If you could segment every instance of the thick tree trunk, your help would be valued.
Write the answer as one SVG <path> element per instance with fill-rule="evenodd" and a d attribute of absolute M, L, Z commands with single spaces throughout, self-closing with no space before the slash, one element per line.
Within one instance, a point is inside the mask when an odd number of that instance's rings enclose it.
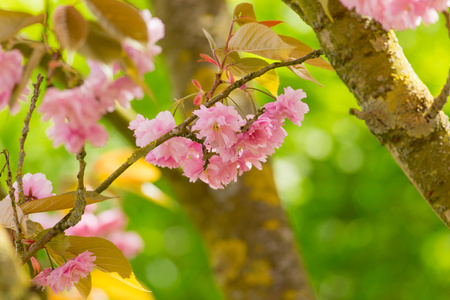
<path fill-rule="evenodd" d="M 413 70 L 405 57 L 393 31 L 386 32 L 375 22 L 349 11 L 342 6 L 338 0 L 330 0 L 329 7 L 333 22 L 327 17 L 318 0 L 282 0 L 313 28 L 322 47 L 339 76 L 356 98 L 362 112 L 354 112 L 359 118 L 364 119 L 369 129 L 391 153 L 410 180 L 446 225 L 450 226 L 450 159 L 449 135 L 450 127 L 447 117 L 441 110 L 434 119 L 429 120 L 424 116 L 434 101 L 432 95 Z"/>

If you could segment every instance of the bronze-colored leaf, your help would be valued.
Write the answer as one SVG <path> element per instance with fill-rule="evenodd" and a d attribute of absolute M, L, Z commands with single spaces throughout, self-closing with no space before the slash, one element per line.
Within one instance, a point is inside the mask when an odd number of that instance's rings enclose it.
<path fill-rule="evenodd" d="M 46 245 L 47 250 L 51 251 L 60 256 L 64 256 L 70 244 L 68 238 L 64 233 L 60 233 L 51 239 Z M 44 237 L 44 236 L 50 229 L 50 228 L 40 232 L 35 238 L 35 240 L 39 240 Z M 68 259 L 70 258 L 65 258 Z"/>
<path fill-rule="evenodd" d="M 85 56 L 92 59 L 108 64 L 113 62 L 121 57 L 122 49 L 120 42 L 114 39 L 105 32 L 98 24 L 93 22 L 89 22 L 89 31 L 84 44 L 80 47 L 78 51 Z"/>
<path fill-rule="evenodd" d="M 45 14 L 40 14 L 35 16 L 25 12 L 2 10 L 0 8 L 0 42 L 7 40 L 13 37 L 22 29 L 30 25 L 37 23 L 43 23 L 45 19 Z"/>
<path fill-rule="evenodd" d="M 131 5 L 115 0 L 85 0 L 89 8 L 94 14 L 97 17 L 98 21 L 105 31 L 109 33 L 112 37 L 118 40 L 122 40 L 128 37 L 144 43 L 148 42 L 147 30 L 147 26 L 144 20 L 139 13 L 140 12 Z"/>
<path fill-rule="evenodd" d="M 78 255 L 86 251 L 92 252 L 97 259 L 93 262 L 97 265 L 95 267 L 105 272 L 116 272 L 123 278 L 130 278 L 133 273 L 130 264 L 120 249 L 111 242 L 105 239 L 97 237 L 68 236 L 70 243 L 70 245 L 67 251 L 74 255 Z"/>
<path fill-rule="evenodd" d="M 306 80 L 311 81 L 317 84 L 322 87 L 324 87 L 311 75 L 303 64 L 298 64 L 300 65 L 289 66 L 289 69 L 295 74 L 299 77 Z"/>
<path fill-rule="evenodd" d="M 294 47 L 284 42 L 273 30 L 266 26 L 256 23 L 248 23 L 239 28 L 230 40 L 228 46 L 230 50 L 248 52 L 267 58 L 277 60 L 287 60 L 291 51 Z"/>
<path fill-rule="evenodd" d="M 76 190 L 71 192 L 65 193 L 36 200 L 31 201 L 24 204 L 20 206 L 24 213 L 25 214 L 53 211 L 57 210 L 70 209 L 74 207 L 76 195 Z M 93 191 L 86 191 L 85 196 L 87 205 L 95 203 L 104 201 L 113 198 L 109 197 L 103 196 Z"/>
<path fill-rule="evenodd" d="M 286 43 L 290 45 L 295 47 L 290 53 L 290 60 L 296 59 L 306 55 L 313 51 L 313 49 L 306 44 L 295 38 L 289 36 L 279 35 L 280 38 Z M 308 64 L 325 69 L 329 70 L 334 71 L 334 69 L 330 64 L 320 57 L 319 58 L 311 59 L 304 62 Z"/>
<path fill-rule="evenodd" d="M 82 15 L 74 6 L 68 5 L 63 5 L 56 8 L 53 15 L 53 24 L 55 33 L 59 42 L 62 47 L 73 50 L 78 49 L 84 42 L 87 36 L 88 32 L 88 24 Z"/>
<path fill-rule="evenodd" d="M 235 8 L 233 14 L 233 19 L 238 20 L 236 19 L 245 18 L 243 17 L 247 18 L 254 19 L 256 23 L 256 14 L 255 16 L 253 5 L 250 3 L 239 3 Z"/>
<path fill-rule="evenodd" d="M 241 58 L 233 62 L 229 68 L 232 73 L 236 79 L 239 79 L 250 73 L 261 69 L 269 65 L 266 61 L 258 58 L 252 58 L 248 57 L 246 58 Z M 279 85 L 279 79 L 276 70 L 270 70 L 263 75 L 254 79 L 254 81 L 258 83 L 267 89 L 272 95 L 277 96 L 277 93 Z"/>

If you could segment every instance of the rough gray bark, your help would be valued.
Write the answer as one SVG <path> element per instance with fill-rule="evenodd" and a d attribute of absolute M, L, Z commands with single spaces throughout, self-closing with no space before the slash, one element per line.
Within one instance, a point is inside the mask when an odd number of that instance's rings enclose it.
<path fill-rule="evenodd" d="M 411 182 L 427 201 L 435 212 L 447 226 L 450 226 L 450 155 L 449 139 L 450 127 L 447 116 L 441 111 L 430 121 L 425 115 L 433 102 L 433 98 L 427 87 L 420 80 L 405 57 L 393 31 L 386 32 L 375 22 L 345 9 L 338 0 L 330 0 L 329 9 L 334 21 L 329 20 L 318 0 L 282 0 L 313 28 L 322 47 L 339 76 L 356 98 L 362 112 L 352 110 L 357 117 L 364 120 L 369 129 L 390 152 Z"/>

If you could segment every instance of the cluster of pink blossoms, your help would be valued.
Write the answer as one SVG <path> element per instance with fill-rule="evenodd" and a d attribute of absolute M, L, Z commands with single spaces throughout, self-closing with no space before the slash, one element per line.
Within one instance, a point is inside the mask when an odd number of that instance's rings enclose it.
<path fill-rule="evenodd" d="M 23 60 L 23 55 L 19 50 L 3 51 L 0 44 L 0 110 L 3 110 L 9 103 L 11 95 L 15 85 L 21 81 L 23 72 L 23 68 L 22 64 Z M 19 108 L 19 103 L 16 102 L 14 106 L 11 108 L 10 112 L 13 113 L 17 112 Z M 23 92 L 24 93 L 29 91 L 26 88 Z M 23 98 L 19 98 L 23 100 Z"/>
<path fill-rule="evenodd" d="M 32 281 L 36 285 L 43 288 L 50 287 L 54 293 L 60 293 L 67 289 L 68 291 L 82 278 L 86 278 L 93 269 L 95 265 L 93 262 L 97 259 L 91 252 L 86 251 L 71 259 L 62 265 L 52 270 L 52 268 L 47 268 L 40 272 Z"/>
<path fill-rule="evenodd" d="M 81 221 L 76 225 L 66 230 L 66 234 L 71 235 L 90 237 L 104 237 L 112 242 L 123 252 L 125 256 L 129 258 L 133 257 L 141 251 L 143 247 L 143 240 L 135 231 L 124 231 L 127 224 L 127 219 L 124 213 L 120 209 L 116 208 L 104 211 L 97 215 L 93 213 L 97 207 L 93 204 L 86 207 L 86 210 L 82 217 Z"/>
<path fill-rule="evenodd" d="M 350 9 L 355 8 L 355 11 L 359 14 L 371 17 L 380 22 L 385 30 L 389 30 L 392 28 L 398 30 L 404 30 L 408 28 L 415 29 L 422 21 L 426 24 L 434 23 L 439 19 L 438 12 L 447 10 L 450 5 L 450 0 L 340 0 L 343 5 Z"/>
<path fill-rule="evenodd" d="M 276 148 L 281 146 L 287 133 L 282 127 L 286 118 L 290 119 L 294 124 L 300 126 L 305 114 L 309 109 L 307 105 L 300 100 L 307 96 L 302 90 L 294 90 L 288 86 L 282 95 L 278 96 L 276 101 L 264 105 L 265 112 L 251 124 L 247 131 L 242 131 L 246 123 L 233 106 L 227 106 L 219 102 L 209 108 L 202 106 L 194 113 L 198 118 L 191 128 L 201 143 L 184 137 L 175 137 L 170 139 L 149 152 L 146 157 L 146 161 L 161 167 L 175 168 L 182 167 L 185 175 L 192 181 L 199 179 L 210 185 L 214 189 L 222 188 L 232 181 L 236 181 L 238 176 L 254 167 L 261 169 L 261 163 L 266 161 L 267 157 L 273 154 Z M 128 127 L 134 131 L 137 146 L 143 147 L 167 133 L 176 127 L 175 121 L 171 113 L 166 110 L 158 114 L 155 119 L 149 120 L 140 115 Z M 248 115 L 245 119 L 252 119 L 253 115 Z"/>
<path fill-rule="evenodd" d="M 143 90 L 128 77 L 116 77 L 115 71 L 120 69 L 116 66 L 108 66 L 89 60 L 90 74 L 82 85 L 71 89 L 61 90 L 54 87 L 48 89 L 46 93 L 42 104 L 39 110 L 43 115 L 44 120 L 52 119 L 54 124 L 48 131 L 49 137 L 53 139 L 54 147 L 63 144 L 69 152 L 76 153 L 80 151 L 86 142 L 90 142 L 93 146 L 100 147 L 104 146 L 108 138 L 107 130 L 98 122 L 105 113 L 115 111 L 115 101 L 125 108 L 129 108 L 129 102 L 135 98 L 139 99 L 143 97 Z M 122 46 L 137 67 L 141 75 L 154 69 L 153 57 L 161 52 L 160 47 L 154 44 L 164 36 L 164 26 L 159 19 L 151 17 L 150 11 L 142 11 L 142 15 L 147 24 L 149 40 L 146 48 L 131 41 L 124 42 Z"/>

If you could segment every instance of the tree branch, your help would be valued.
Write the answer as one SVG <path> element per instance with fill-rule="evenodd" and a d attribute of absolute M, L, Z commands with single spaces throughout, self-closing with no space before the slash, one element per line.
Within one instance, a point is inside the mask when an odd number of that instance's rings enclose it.
<path fill-rule="evenodd" d="M 425 112 L 431 108 L 434 102 L 431 93 L 414 72 L 400 47 L 393 31 L 385 32 L 379 24 L 345 9 L 338 0 L 330 0 L 328 7 L 334 22 L 330 21 L 318 0 L 282 0 L 302 17 L 313 29 L 330 62 L 342 80 L 354 95 L 362 111 L 373 116 L 382 122 L 365 122 L 369 129 L 385 145 L 409 179 L 445 224 L 450 228 L 450 168 L 450 147 L 447 142 L 450 138 L 450 125 L 447 117 L 439 109 L 434 119 L 425 118 Z M 297 10 L 301 6 L 301 13 Z"/>
<path fill-rule="evenodd" d="M 198 118 L 196 115 L 192 115 L 186 119 L 175 128 L 151 143 L 144 147 L 136 149 L 130 157 L 115 171 L 96 188 L 95 192 L 100 193 L 107 189 L 117 177 L 118 177 L 136 161 L 161 144 L 173 137 L 182 136 L 185 132 L 186 127 Z M 300 64 L 310 59 L 316 58 L 323 54 L 323 51 L 319 49 L 312 52 L 302 57 L 295 60 L 284 62 L 275 62 L 259 70 L 246 75 L 229 86 L 221 93 L 215 96 L 205 103 L 205 106 L 209 108 L 218 102 L 228 97 L 231 92 L 246 83 L 254 79 L 263 75 L 269 71 L 278 68 Z"/>
<path fill-rule="evenodd" d="M 449 72 L 447 80 L 439 95 L 435 98 L 433 103 L 432 105 L 426 114 L 425 117 L 430 120 L 435 118 L 439 111 L 441 111 L 447 102 L 447 100 L 450 94 L 450 69 Z"/>

